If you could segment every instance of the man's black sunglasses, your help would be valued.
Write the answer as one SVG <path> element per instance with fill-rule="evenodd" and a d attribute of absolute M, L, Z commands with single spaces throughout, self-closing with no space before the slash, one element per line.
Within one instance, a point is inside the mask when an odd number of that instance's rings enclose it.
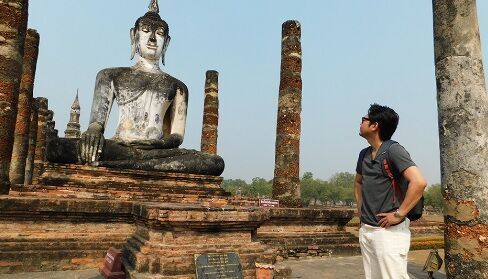
<path fill-rule="evenodd" d="M 362 119 L 361 123 L 363 123 L 365 121 L 370 121 L 371 123 L 371 120 L 367 117 L 362 117 Z"/>

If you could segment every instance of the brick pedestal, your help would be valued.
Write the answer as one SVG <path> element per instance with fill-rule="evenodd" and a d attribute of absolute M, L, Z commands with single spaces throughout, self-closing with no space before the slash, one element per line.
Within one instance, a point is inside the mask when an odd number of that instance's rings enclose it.
<path fill-rule="evenodd" d="M 335 209 L 289 208 L 272 208 L 270 211 L 270 219 L 263 223 L 257 230 L 257 235 L 259 240 L 276 248 L 280 256 L 284 258 L 294 257 L 299 258 L 310 256 L 346 255 L 359 254 L 359 241 L 353 234 L 346 232 L 345 227 L 348 222 L 353 218 L 354 210 Z"/>
<path fill-rule="evenodd" d="M 231 207 L 207 207 L 195 205 L 167 204 L 150 205 L 146 204 L 139 204 L 134 207 L 134 215 L 138 226 L 136 233 L 124 247 L 124 257 L 130 270 L 131 278 L 174 278 L 195 278 L 194 254 L 237 252 L 239 254 L 245 278 L 255 278 L 255 262 L 274 263 L 275 250 L 266 245 L 259 242 L 253 236 L 253 231 L 270 216 L 266 210 L 260 210 Z"/>

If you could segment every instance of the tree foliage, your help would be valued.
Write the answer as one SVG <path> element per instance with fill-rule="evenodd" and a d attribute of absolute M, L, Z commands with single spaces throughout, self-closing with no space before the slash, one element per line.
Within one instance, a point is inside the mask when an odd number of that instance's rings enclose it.
<path fill-rule="evenodd" d="M 442 209 L 443 203 L 443 199 L 441 191 L 441 185 L 439 184 L 433 184 L 426 189 L 424 193 L 425 203 L 425 205 L 431 206 L 435 209 L 439 210 Z"/>
<path fill-rule="evenodd" d="M 272 180 L 268 181 L 263 178 L 255 177 L 249 185 L 245 180 L 239 179 L 224 179 L 221 185 L 223 189 L 229 192 L 233 195 L 237 195 L 240 191 L 241 196 L 254 197 L 271 197 L 272 191 Z"/>
<path fill-rule="evenodd" d="M 355 174 L 347 172 L 340 172 L 335 174 L 328 180 L 323 180 L 315 178 L 312 172 L 305 172 L 301 179 L 301 198 L 304 206 L 318 206 L 337 205 L 354 206 L 355 201 L 354 192 L 354 184 Z M 254 177 L 250 184 L 241 179 L 225 179 L 222 184 L 222 187 L 233 195 L 240 191 L 242 196 L 251 197 L 272 197 L 272 180 L 267 180 L 260 177 Z M 428 187 L 424 194 L 425 200 L 425 204 L 431 206 L 435 209 L 442 209 L 442 198 L 440 184 L 435 184 Z"/>

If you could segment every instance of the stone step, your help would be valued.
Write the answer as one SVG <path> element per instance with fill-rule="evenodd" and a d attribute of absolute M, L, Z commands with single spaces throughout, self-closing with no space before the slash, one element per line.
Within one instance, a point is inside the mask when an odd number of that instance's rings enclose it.
<path fill-rule="evenodd" d="M 357 239 L 357 237 L 352 234 L 325 234 L 321 235 L 319 234 L 315 235 L 307 234 L 301 234 L 297 233 L 293 235 L 287 234 L 279 235 L 281 234 L 270 235 L 268 234 L 264 235 L 258 234 L 258 239 L 262 240 L 265 239 L 274 239 L 281 240 L 279 239 L 286 240 L 299 238 L 304 239 L 341 239 L 345 238 L 350 239 Z"/>
<path fill-rule="evenodd" d="M 95 240 L 98 242 L 103 242 L 107 241 L 116 240 L 127 239 L 127 236 L 130 230 L 125 231 L 120 233 L 116 233 L 104 231 L 99 232 L 81 233 L 71 232 L 73 233 L 59 232 L 51 232 L 47 235 L 45 235 L 46 231 L 35 230 L 29 231 L 24 230 L 22 233 L 0 233 L 0 246 L 4 242 L 9 242 L 13 240 L 18 243 L 31 242 L 52 242 L 61 241 L 65 242 L 80 241 L 88 241 Z"/>
<path fill-rule="evenodd" d="M 281 245 L 314 245 L 339 244 L 343 244 L 354 243 L 358 241 L 357 237 L 349 233 L 332 233 L 310 234 L 296 234 L 290 235 L 288 232 L 285 236 L 278 233 L 269 234 L 271 233 L 264 234 L 259 234 L 258 239 L 263 242 L 274 246 Z"/>
<path fill-rule="evenodd" d="M 258 232 L 258 238 L 292 238 L 297 236 L 304 237 L 335 237 L 354 236 L 354 235 L 348 232 L 316 232 L 310 231 L 312 232 L 293 232 L 293 233 L 286 231 L 282 231 L 284 232 Z"/>
<path fill-rule="evenodd" d="M 352 243 L 348 244 L 339 244 L 317 245 L 300 245 L 281 247 L 278 248 L 278 254 L 282 257 L 286 258 L 291 257 L 296 257 L 319 256 L 329 256 L 336 255 L 334 256 L 343 255 L 356 255 L 360 254 L 360 248 L 359 243 Z"/>
<path fill-rule="evenodd" d="M 301 239 L 299 238 L 295 240 L 289 239 L 291 240 L 278 240 L 272 239 L 262 240 L 264 243 L 275 246 L 287 246 L 318 245 L 332 245 L 347 244 L 352 243 L 357 241 L 357 239 L 353 238 L 349 238 L 323 239 L 325 238 L 319 239 Z"/>
<path fill-rule="evenodd" d="M 18 185 L 11 187 L 11 191 L 22 193 L 43 192 L 64 193 L 65 195 L 69 194 L 77 196 L 90 194 L 94 196 L 125 196 L 129 195 L 138 196 L 160 196 L 164 193 L 182 197 L 186 195 L 195 195 L 203 197 L 211 196 L 222 197 L 227 197 L 230 195 L 222 189 L 200 189 L 186 188 L 182 187 L 178 189 L 170 188 L 155 188 L 133 187 L 121 190 L 122 189 L 112 188 L 103 186 L 93 187 L 95 188 L 75 186 L 67 184 L 62 186 L 44 185 L 30 185 L 26 186 Z"/>
<path fill-rule="evenodd" d="M 221 194 L 210 195 L 207 193 L 195 193 L 177 194 L 158 192 L 112 192 L 96 191 L 92 192 L 81 189 L 77 190 L 51 186 L 43 186 L 36 189 L 23 189 L 19 192 L 15 188 L 11 190 L 9 195 L 15 197 L 28 197 L 51 198 L 76 199 L 110 200 L 140 201 L 166 202 L 171 203 L 200 203 L 211 202 L 215 204 L 220 204 L 224 205 L 228 204 L 228 200 L 225 195 Z"/>
<path fill-rule="evenodd" d="M 46 250 L 30 250 L 18 252 L 19 251 L 0 251 L 0 262 L 6 261 L 7 262 L 23 262 L 25 266 L 25 264 L 39 263 L 40 264 L 43 262 L 55 261 L 63 259 L 86 258 L 104 258 L 107 249 L 103 248 L 104 249 L 86 250 L 56 250 L 52 251 Z"/>
<path fill-rule="evenodd" d="M 99 242 L 75 241 L 62 241 L 58 240 L 53 242 L 49 241 L 38 241 L 34 242 L 30 241 L 20 242 L 0 242 L 0 251 L 5 252 L 17 252 L 21 253 L 25 251 L 48 251 L 71 250 L 108 250 L 109 247 L 121 247 L 125 243 L 126 239 L 122 239 L 118 240 L 115 240 Z"/>
<path fill-rule="evenodd" d="M 230 196 L 230 193 L 225 192 L 225 190 L 219 187 L 207 187 L 203 185 L 199 185 L 196 187 L 192 186 L 180 185 L 168 186 L 150 185 L 138 184 L 121 187 L 120 185 L 112 183 L 106 183 L 99 185 L 86 185 L 70 183 L 59 184 L 61 185 L 51 184 L 40 184 L 28 185 L 16 184 L 11 187 L 12 190 L 21 192 L 24 191 L 60 190 L 79 190 L 88 191 L 96 193 L 103 193 L 108 191 L 125 193 L 128 192 L 134 192 L 161 193 L 161 192 L 178 194 L 195 193 L 222 194 L 226 196 Z"/>
<path fill-rule="evenodd" d="M 102 186 L 104 185 L 108 186 L 113 185 L 120 189 L 124 189 L 129 187 L 158 188 L 168 187 L 173 188 L 189 187 L 197 189 L 211 189 L 209 188 L 219 189 L 222 177 L 206 175 L 200 175 L 154 171 L 149 171 L 113 168 L 82 166 L 84 165 L 76 165 L 56 164 L 46 163 L 44 166 L 44 171 L 41 177 L 41 184 L 46 185 L 64 186 L 65 185 L 81 185 L 84 187 Z"/>

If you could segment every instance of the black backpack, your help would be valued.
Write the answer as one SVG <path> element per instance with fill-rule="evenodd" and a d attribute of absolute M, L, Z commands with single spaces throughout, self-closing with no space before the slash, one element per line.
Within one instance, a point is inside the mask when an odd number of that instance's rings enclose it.
<path fill-rule="evenodd" d="M 377 156 L 377 159 L 380 155 L 382 157 L 381 164 L 384 176 L 390 179 L 392 187 L 394 191 L 394 197 L 398 198 L 400 205 L 403 201 L 408 187 L 408 185 L 399 185 L 398 180 L 399 174 L 394 174 L 395 170 L 391 166 L 389 156 L 389 150 L 392 144 L 398 144 L 397 142 L 392 140 L 388 140 L 383 143 L 386 147 L 385 151 Z M 422 215 L 424 208 L 424 199 L 423 195 L 416 205 L 408 212 L 406 216 L 410 221 L 414 221 L 420 219 Z M 361 156 L 361 162 L 363 161 L 366 154 L 367 149 L 366 148 Z"/>

